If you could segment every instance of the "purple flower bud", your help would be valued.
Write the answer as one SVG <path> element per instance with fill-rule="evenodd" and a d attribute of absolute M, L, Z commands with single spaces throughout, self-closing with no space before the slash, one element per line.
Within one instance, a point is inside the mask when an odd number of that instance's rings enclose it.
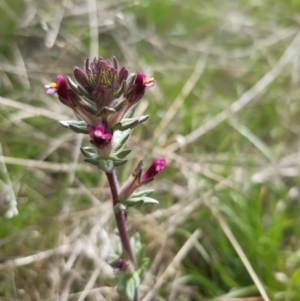
<path fill-rule="evenodd" d="M 121 258 L 119 258 L 109 263 L 113 268 L 120 270 L 125 271 L 128 266 L 128 262 L 127 262 L 123 259 Z"/>
<path fill-rule="evenodd" d="M 123 185 L 120 190 L 119 197 L 119 201 L 127 200 L 137 188 L 143 185 L 145 185 L 149 183 L 154 180 L 154 177 L 160 173 L 166 166 L 166 162 L 165 158 L 161 157 L 153 161 L 153 162 L 149 168 L 143 173 L 142 174 L 143 166 L 143 161 L 140 161 L 135 169 L 131 175 Z"/>
<path fill-rule="evenodd" d="M 107 145 L 107 144 L 111 139 L 113 134 L 106 132 L 106 128 L 104 124 L 99 124 L 95 126 L 88 125 L 87 129 L 92 139 L 92 141 L 91 142 L 97 147 L 101 148 Z"/>
<path fill-rule="evenodd" d="M 124 67 L 122 67 L 119 72 L 119 76 L 118 83 L 120 86 L 124 80 L 125 82 L 128 77 L 128 70 Z"/>
<path fill-rule="evenodd" d="M 56 82 L 48 85 L 44 85 L 47 90 L 46 94 L 51 95 L 57 93 L 58 96 L 62 103 L 71 107 L 73 106 L 71 99 L 69 95 L 67 83 L 66 79 L 61 75 L 58 75 L 56 78 Z"/>
<path fill-rule="evenodd" d="M 118 258 L 120 259 L 117 259 L 115 263 L 117 268 L 121 270 L 123 267 L 124 269 L 125 264 L 126 264 L 124 260 L 122 258 Z"/>
<path fill-rule="evenodd" d="M 166 167 L 166 162 L 165 158 L 161 157 L 163 158 L 159 158 L 155 160 L 154 160 L 150 167 L 149 167 L 147 171 L 144 172 L 141 176 L 141 182 L 144 182 L 149 180 L 152 179 Z"/>
<path fill-rule="evenodd" d="M 93 91 L 93 88 L 87 77 L 83 71 L 79 67 L 75 66 L 74 69 L 74 76 L 77 81 L 86 91 L 91 92 Z"/>

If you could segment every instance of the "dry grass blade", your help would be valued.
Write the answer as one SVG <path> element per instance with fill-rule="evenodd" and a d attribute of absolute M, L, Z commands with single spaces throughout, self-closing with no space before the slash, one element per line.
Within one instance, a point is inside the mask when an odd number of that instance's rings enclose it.
<path fill-rule="evenodd" d="M 265 300 L 261 297 L 248 297 L 250 298 L 246 297 L 248 298 L 219 298 L 215 300 L 218 301 L 263 301 Z"/>
<path fill-rule="evenodd" d="M 274 166 L 277 166 L 275 159 L 271 150 L 266 143 L 265 143 L 256 135 L 252 132 L 251 132 L 249 128 L 240 123 L 233 119 L 232 118 L 229 122 L 231 126 L 235 129 L 242 135 L 250 141 Z"/>
<path fill-rule="evenodd" d="M 185 137 L 184 141 L 180 142 L 175 142 L 166 148 L 170 151 L 175 151 L 193 142 L 206 133 L 216 127 L 231 116 L 239 111 L 247 105 L 251 101 L 266 89 L 280 74 L 285 66 L 292 61 L 294 57 L 297 53 L 299 48 L 300 40 L 300 33 L 298 33 L 277 63 L 271 70 L 267 73 L 250 89 L 246 92 L 229 107 L 208 121 L 204 124 L 187 135 Z"/>
<path fill-rule="evenodd" d="M 12 107 L 23 111 L 27 111 L 31 113 L 36 116 L 43 116 L 51 119 L 60 121 L 61 120 L 67 119 L 70 118 L 66 115 L 61 114 L 57 112 L 53 112 L 49 110 L 42 108 L 35 107 L 30 105 L 21 103 L 7 98 L 0 97 L 0 105 Z"/>
<path fill-rule="evenodd" d="M 94 284 L 95 283 L 97 278 L 101 271 L 101 270 L 102 269 L 99 268 L 95 269 L 90 279 L 86 285 L 84 289 L 81 293 L 77 301 L 84 301 L 89 292 L 92 288 Z"/>
<path fill-rule="evenodd" d="M 11 157 L 4 156 L 0 156 L 0 160 L 4 160 L 6 164 L 10 164 L 28 167 L 29 168 L 38 168 L 56 172 L 62 172 L 69 173 L 72 168 L 74 168 L 74 163 L 69 164 L 65 163 L 58 163 L 46 162 L 28 159 L 23 159 Z M 91 171 L 93 170 L 91 166 L 84 164 L 78 164 L 76 167 L 77 170 L 82 170 Z"/>
<path fill-rule="evenodd" d="M 84 135 L 82 134 L 76 136 L 76 143 L 75 147 L 73 151 L 72 158 L 72 168 L 70 169 L 68 179 L 69 177 L 69 183 L 73 183 L 74 179 L 75 179 L 75 175 L 76 167 L 77 167 L 79 158 L 81 153 L 80 151 L 80 147 L 81 147 Z"/>
<path fill-rule="evenodd" d="M 300 153 L 298 152 L 289 155 L 280 160 L 277 167 L 272 166 L 268 166 L 262 170 L 259 171 L 252 175 L 251 180 L 256 183 L 263 183 L 267 181 L 270 181 L 270 179 L 275 177 L 279 174 L 280 176 L 289 178 L 298 177 L 299 175 L 299 171 Z"/>
<path fill-rule="evenodd" d="M 3 196 L 7 199 L 8 203 L 9 204 L 2 204 L 3 200 L 1 198 L 0 203 L 0 209 L 2 206 L 5 207 L 5 216 L 10 218 L 16 215 L 18 215 L 17 203 L 15 194 L 11 180 L 9 176 L 8 170 L 7 170 L 5 162 L 3 159 L 3 152 L 1 142 L 0 145 L 0 168 L 2 171 L 5 179 L 3 180 L 5 181 L 2 185 L 1 181 L 2 182 L 0 179 L 0 187 L 4 186 L 5 196 Z"/>
<path fill-rule="evenodd" d="M 101 296 L 109 296 L 111 299 L 104 298 L 106 299 L 99 299 L 102 300 L 113 300 L 119 296 L 118 293 L 115 292 L 115 288 L 111 287 L 107 287 L 103 286 L 103 287 L 91 289 L 88 292 L 87 296 L 90 296 L 95 295 L 99 297 L 99 294 L 101 294 Z M 75 293 L 69 294 L 68 299 L 74 299 L 81 295 L 82 292 L 78 292 L 80 293 Z"/>
<path fill-rule="evenodd" d="M 181 91 L 172 104 L 165 114 L 160 123 L 156 128 L 154 134 L 154 139 L 157 139 L 165 129 L 171 121 L 177 112 L 178 110 L 182 105 L 185 99 L 191 92 L 195 86 L 197 82 L 201 76 L 205 68 L 206 62 L 205 57 L 200 57 L 197 62 L 195 68 L 193 72 L 187 80 Z"/>
<path fill-rule="evenodd" d="M 1 264 L 0 265 L 0 270 L 3 269 L 10 267 L 17 267 L 26 265 L 39 261 L 43 260 L 50 257 L 54 255 L 60 255 L 65 254 L 72 250 L 72 246 L 70 245 L 61 245 L 59 247 L 44 251 L 25 257 L 19 258 L 13 259 L 15 260 L 10 260 Z"/>
<path fill-rule="evenodd" d="M 63 2 L 63 7 L 58 7 L 56 11 L 52 20 L 51 19 L 50 27 L 51 27 L 48 31 L 45 38 L 45 43 L 46 47 L 51 48 L 54 46 L 56 40 L 59 33 L 61 23 L 63 19 L 65 9 L 64 8 L 64 4 Z M 62 1 L 65 2 L 67 1 Z"/>
<path fill-rule="evenodd" d="M 195 231 L 189 238 L 185 243 L 169 265 L 156 281 L 155 285 L 154 286 L 146 295 L 142 300 L 143 301 L 150 301 L 155 295 L 157 291 L 165 282 L 168 277 L 172 275 L 174 271 L 185 257 L 193 245 L 194 241 L 197 240 L 201 233 L 199 229 L 196 229 Z"/>
<path fill-rule="evenodd" d="M 97 56 L 99 52 L 98 47 L 99 42 L 98 39 L 99 34 L 98 31 L 98 25 L 97 8 L 97 4 L 96 0 L 87 0 L 88 10 L 89 21 L 90 35 L 90 57 L 95 57 Z"/>
<path fill-rule="evenodd" d="M 20 82 L 22 83 L 25 88 L 30 88 L 30 81 L 29 81 L 25 63 L 21 53 L 20 50 L 16 44 L 13 48 L 14 55 L 16 63 L 15 65 L 17 66 L 19 77 Z"/>

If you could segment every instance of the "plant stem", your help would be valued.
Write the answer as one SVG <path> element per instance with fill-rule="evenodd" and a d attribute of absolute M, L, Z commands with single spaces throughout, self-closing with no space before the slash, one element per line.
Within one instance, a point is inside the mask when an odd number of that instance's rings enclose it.
<path fill-rule="evenodd" d="M 127 255 L 133 266 L 134 268 L 136 264 L 135 256 L 133 252 L 131 247 L 129 237 L 126 228 L 126 214 L 125 210 L 120 210 L 116 213 L 115 214 L 115 218 L 121 241 L 123 250 Z M 110 172 L 106 173 L 110 188 L 113 202 L 113 207 L 118 204 L 119 200 L 119 186 L 115 171 L 114 169 L 112 172 Z M 136 288 L 135 293 L 134 300 L 132 301 L 138 301 L 138 292 Z"/>
<path fill-rule="evenodd" d="M 135 257 L 131 247 L 129 238 L 126 227 L 126 211 L 124 210 L 120 210 L 116 213 L 115 214 L 115 218 L 118 230 L 122 245 L 124 251 L 135 268 L 136 262 Z M 110 186 L 113 203 L 113 207 L 114 207 L 118 204 L 119 200 L 118 196 L 119 194 L 119 190 L 118 179 L 117 181 L 115 170 L 111 172 L 106 173 L 107 178 Z"/>

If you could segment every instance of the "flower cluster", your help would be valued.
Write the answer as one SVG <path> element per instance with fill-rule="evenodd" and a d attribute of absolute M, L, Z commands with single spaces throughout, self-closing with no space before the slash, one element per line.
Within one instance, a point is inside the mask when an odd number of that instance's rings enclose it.
<path fill-rule="evenodd" d="M 46 86 L 47 90 L 47 94 L 52 94 L 56 93 L 62 103 L 73 109 L 75 113 L 81 117 L 87 124 L 94 126 L 102 124 L 109 128 L 113 128 L 134 107 L 144 94 L 146 87 L 150 87 L 154 85 L 154 78 L 147 78 L 143 72 L 134 73 L 129 76 L 128 70 L 124 67 L 120 68 L 117 60 L 113 56 L 112 61 L 106 60 L 101 57 L 97 59 L 95 58 L 91 64 L 88 57 L 85 64 L 85 72 L 78 67 L 74 67 L 74 75 L 75 81 L 68 76 L 66 80 L 61 74 L 56 77 L 56 82 Z"/>
<path fill-rule="evenodd" d="M 60 101 L 74 111 L 74 113 L 81 119 L 76 121 L 61 121 L 62 125 L 78 133 L 90 134 L 90 141 L 94 148 L 88 147 L 82 148 L 82 153 L 86 157 L 86 161 L 98 166 L 106 172 L 110 172 L 113 168 L 126 163 L 125 156 L 130 152 L 129 150 L 123 151 L 121 150 L 130 135 L 133 128 L 148 119 L 148 116 L 131 117 L 132 113 L 139 102 L 144 95 L 147 88 L 154 85 L 154 78 L 149 78 L 142 72 L 129 74 L 127 68 L 119 66 L 118 60 L 114 57 L 109 61 L 101 57 L 99 58 L 94 58 L 91 63 L 88 57 L 85 62 L 84 70 L 76 66 L 73 71 L 73 78 L 58 75 L 55 82 L 45 86 L 49 95 L 56 93 Z M 135 184 L 130 184 L 132 192 L 141 185 L 150 182 L 159 171 L 163 170 L 166 164 L 164 159 L 162 158 L 155 161 L 148 170 L 143 175 L 141 167 L 138 167 L 129 178 L 127 182 L 133 181 Z M 126 199 L 132 193 L 126 192 Z"/>

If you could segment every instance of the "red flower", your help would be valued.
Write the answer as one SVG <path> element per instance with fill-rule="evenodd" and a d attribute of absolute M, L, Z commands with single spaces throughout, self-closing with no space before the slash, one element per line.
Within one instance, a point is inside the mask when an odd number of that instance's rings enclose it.
<path fill-rule="evenodd" d="M 153 78 L 147 78 L 145 74 L 142 72 L 138 72 L 136 76 L 135 83 L 137 85 L 137 89 L 145 89 L 145 87 L 149 87 L 153 86 L 155 82 Z"/>
<path fill-rule="evenodd" d="M 166 162 L 165 158 L 161 157 L 163 158 L 159 158 L 155 160 L 154 160 L 150 167 L 149 167 L 147 171 L 144 172 L 141 176 L 141 183 L 148 180 L 152 179 L 166 167 Z"/>
<path fill-rule="evenodd" d="M 47 90 L 46 94 L 51 95 L 57 93 L 61 102 L 66 105 L 72 107 L 73 105 L 71 99 L 69 95 L 67 83 L 66 79 L 61 75 L 56 76 L 56 80 L 55 84 L 54 82 L 50 84 L 45 86 L 45 87 Z"/>
<path fill-rule="evenodd" d="M 126 200 L 130 197 L 135 190 L 139 187 L 147 184 L 154 180 L 154 177 L 160 173 L 166 166 L 166 162 L 165 158 L 161 157 L 153 161 L 153 162 L 149 168 L 143 173 L 142 174 L 143 168 L 143 161 L 140 161 L 133 173 L 131 175 L 123 185 L 121 189 L 120 188 L 119 198 L 121 201 Z"/>
<path fill-rule="evenodd" d="M 142 72 L 138 72 L 135 79 L 134 83 L 133 88 L 127 97 L 127 99 L 131 102 L 136 102 L 142 98 L 145 92 L 146 88 L 146 87 L 150 87 L 154 85 L 155 81 L 154 82 L 154 78 L 147 78 L 145 74 Z"/>
<path fill-rule="evenodd" d="M 112 134 L 107 132 L 106 133 L 106 128 L 104 124 L 99 124 L 95 126 L 90 126 L 89 124 L 87 128 L 92 140 L 91 142 L 97 147 L 101 148 L 105 146 L 112 138 Z"/>

